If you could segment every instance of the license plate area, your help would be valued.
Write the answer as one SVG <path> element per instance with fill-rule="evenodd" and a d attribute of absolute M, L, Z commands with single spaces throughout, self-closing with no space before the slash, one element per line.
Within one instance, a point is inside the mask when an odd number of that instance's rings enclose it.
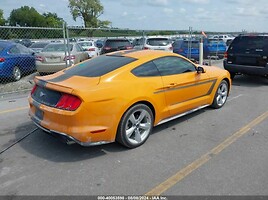
<path fill-rule="evenodd" d="M 35 111 L 35 115 L 39 120 L 43 120 L 44 114 L 44 112 L 38 108 L 36 108 Z"/>

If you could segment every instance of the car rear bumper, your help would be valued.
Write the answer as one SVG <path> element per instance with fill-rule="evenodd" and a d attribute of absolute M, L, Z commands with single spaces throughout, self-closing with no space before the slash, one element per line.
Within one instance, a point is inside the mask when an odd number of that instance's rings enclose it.
<path fill-rule="evenodd" d="M 267 63 L 265 67 L 261 66 L 253 66 L 245 65 L 229 64 L 225 59 L 223 62 L 224 66 L 224 70 L 225 69 L 231 73 L 239 73 L 253 75 L 267 76 L 268 74 L 268 65 Z"/>
<path fill-rule="evenodd" d="M 96 125 L 95 119 L 84 109 L 79 109 L 75 111 L 67 111 L 58 109 L 41 104 L 36 101 L 31 97 L 29 97 L 29 105 L 30 103 L 29 115 L 32 121 L 40 128 L 51 135 L 55 137 L 68 144 L 75 143 L 79 144 L 83 146 L 91 146 L 104 144 L 109 143 L 114 141 L 111 136 L 107 131 L 107 127 Z M 83 117 L 87 114 L 88 118 L 93 120 L 88 120 Z"/>

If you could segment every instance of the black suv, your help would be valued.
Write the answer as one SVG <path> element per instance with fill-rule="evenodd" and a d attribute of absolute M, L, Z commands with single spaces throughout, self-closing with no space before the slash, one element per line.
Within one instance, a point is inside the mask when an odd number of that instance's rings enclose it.
<path fill-rule="evenodd" d="M 238 36 L 233 40 L 225 54 L 224 64 L 224 68 L 231 74 L 231 78 L 235 78 L 233 77 L 237 74 L 258 75 L 268 77 L 268 34 L 257 34 L 242 34 Z"/>
<path fill-rule="evenodd" d="M 106 39 L 104 42 L 101 52 L 101 54 L 103 54 L 116 51 L 122 50 L 126 50 L 133 49 L 133 47 L 128 39 L 122 38 L 124 39 L 120 39 L 118 38 L 116 39 Z"/>

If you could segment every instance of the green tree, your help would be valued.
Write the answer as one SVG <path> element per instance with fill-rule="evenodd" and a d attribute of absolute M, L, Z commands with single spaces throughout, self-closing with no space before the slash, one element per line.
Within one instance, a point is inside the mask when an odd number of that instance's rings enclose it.
<path fill-rule="evenodd" d="M 0 23 L 1 27 L 3 25 L 5 25 L 5 20 L 3 14 L 3 10 L 0 9 Z"/>
<path fill-rule="evenodd" d="M 10 15 L 9 20 L 11 26 L 22 26 L 39 27 L 43 27 L 46 25 L 46 21 L 44 16 L 38 13 L 33 7 L 24 6 L 18 9 L 13 9 Z"/>
<path fill-rule="evenodd" d="M 108 21 L 102 21 L 98 19 L 103 13 L 104 9 L 104 8 L 100 2 L 100 0 L 69 0 L 69 5 L 70 11 L 75 21 L 79 16 L 84 22 L 84 26 L 90 28 L 101 28 L 106 27 L 111 23 Z"/>
<path fill-rule="evenodd" d="M 43 13 L 44 18 L 45 16 L 46 26 L 49 27 L 62 27 L 62 24 L 64 21 L 62 18 L 58 17 L 56 13 L 53 13 L 49 12 L 47 13 Z"/>

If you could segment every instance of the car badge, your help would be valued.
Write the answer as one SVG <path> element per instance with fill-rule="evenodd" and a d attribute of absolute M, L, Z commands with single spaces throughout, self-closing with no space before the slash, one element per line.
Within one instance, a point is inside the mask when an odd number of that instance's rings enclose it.
<path fill-rule="evenodd" d="M 39 95 L 40 98 L 42 98 L 47 95 L 41 91 Z"/>

